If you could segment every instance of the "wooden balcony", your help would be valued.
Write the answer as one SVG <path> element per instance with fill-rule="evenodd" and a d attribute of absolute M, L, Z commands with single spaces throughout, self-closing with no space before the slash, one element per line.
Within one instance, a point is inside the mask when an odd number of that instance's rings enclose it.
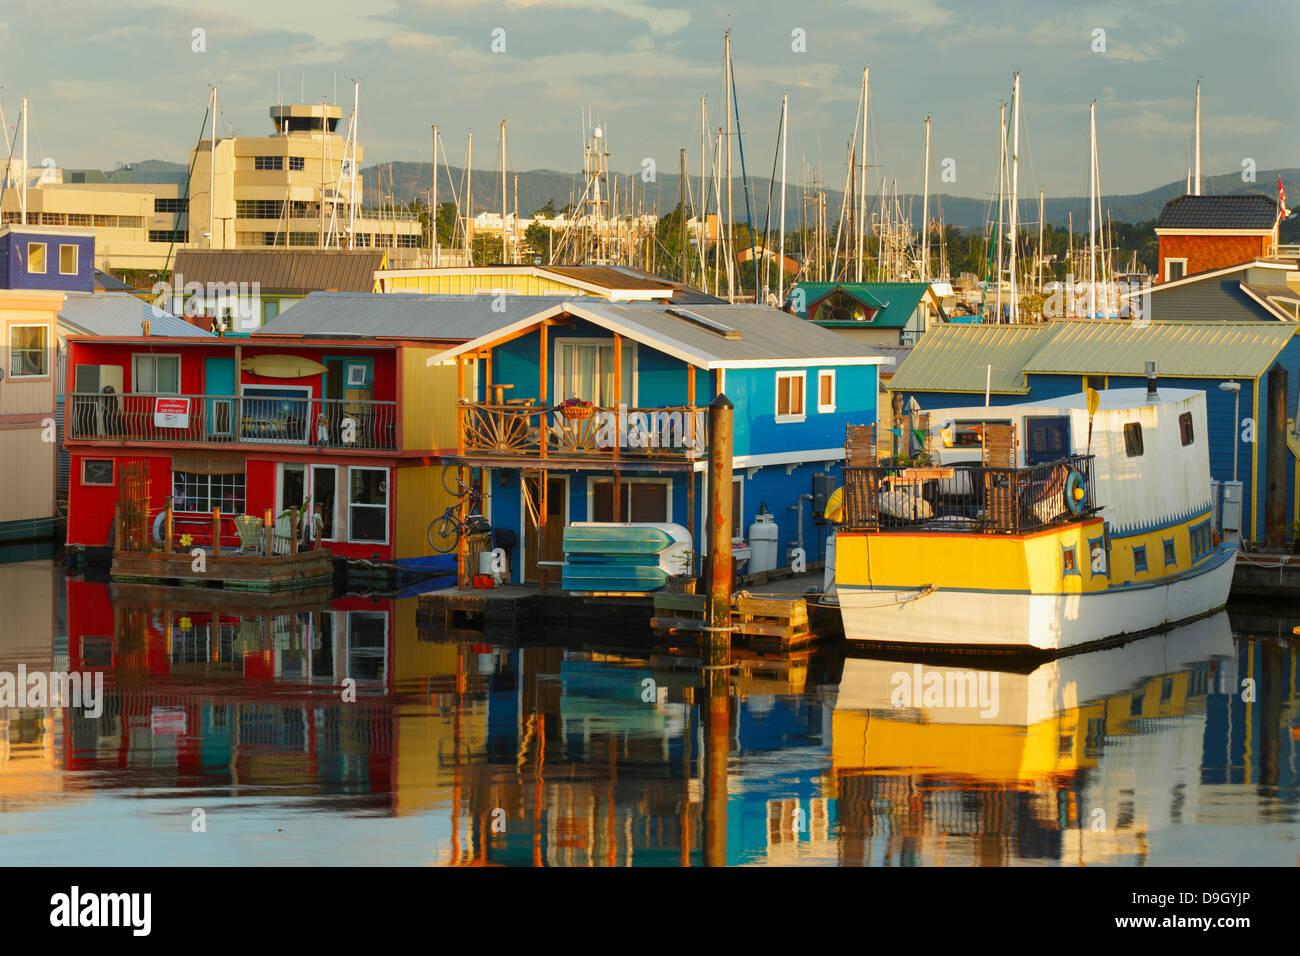
<path fill-rule="evenodd" d="M 222 446 L 259 445 L 294 445 L 353 450 L 395 450 L 397 446 L 397 402 L 249 396 L 185 395 L 143 393 L 105 394 L 74 393 L 68 396 L 67 439 L 72 442 L 83 441 L 162 444 L 200 444 Z"/>
<path fill-rule="evenodd" d="M 673 406 L 654 408 L 625 408 L 593 407 L 578 410 L 532 404 L 490 404 L 461 401 L 458 405 L 459 457 L 467 463 L 483 466 L 537 468 L 544 466 L 599 469 L 690 470 L 696 461 L 707 458 L 707 410 L 692 406 Z"/>

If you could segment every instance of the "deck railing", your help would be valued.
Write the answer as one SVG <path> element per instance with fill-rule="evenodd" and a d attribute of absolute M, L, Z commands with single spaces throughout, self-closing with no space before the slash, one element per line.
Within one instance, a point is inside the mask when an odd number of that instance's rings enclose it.
<path fill-rule="evenodd" d="M 686 462 L 707 456 L 706 416 L 705 409 L 687 406 L 648 408 L 624 408 L 594 407 L 576 413 L 561 407 L 524 404 L 499 405 L 464 402 L 459 403 L 461 446 L 465 455 L 510 458 L 562 458 L 604 461 L 655 459 Z"/>
<path fill-rule="evenodd" d="M 987 467 L 980 464 L 931 467 L 869 466 L 845 467 L 844 529 L 849 530 L 1009 533 L 1031 532 L 1093 514 L 1098 507 L 1094 499 L 1091 479 L 1094 455 L 1077 455 L 1024 468 Z"/>
<path fill-rule="evenodd" d="M 391 450 L 397 448 L 397 402 L 258 396 L 181 395 L 148 393 L 101 394 L 75 393 L 68 396 L 67 433 L 68 440 L 108 440 L 153 443 L 201 443 L 214 445 L 289 444 L 364 450 Z"/>

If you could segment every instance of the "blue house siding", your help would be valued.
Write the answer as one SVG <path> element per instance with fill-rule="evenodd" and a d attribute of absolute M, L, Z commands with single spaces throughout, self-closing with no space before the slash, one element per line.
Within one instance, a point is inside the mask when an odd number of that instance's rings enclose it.
<path fill-rule="evenodd" d="M 774 454 L 803 449 L 813 450 L 843 447 L 846 424 L 861 424 L 875 422 L 877 415 L 877 366 L 826 366 L 730 369 L 726 373 L 725 392 L 735 406 L 734 454 L 738 456 Z M 805 372 L 804 406 L 806 418 L 801 422 L 776 422 L 776 376 L 784 372 Z M 818 412 L 818 372 L 835 371 L 835 412 Z"/>
<path fill-rule="evenodd" d="M 55 233 L 13 231 L 15 227 L 10 226 L 8 232 L 0 238 L 0 274 L 8 290 L 46 290 L 70 292 L 94 292 L 93 272 L 94 268 L 94 239 L 90 236 L 66 236 Z M 46 247 L 46 268 L 44 273 L 28 272 L 27 243 L 43 243 Z M 77 272 L 63 275 L 60 270 L 60 245 L 74 245 L 77 249 Z"/>

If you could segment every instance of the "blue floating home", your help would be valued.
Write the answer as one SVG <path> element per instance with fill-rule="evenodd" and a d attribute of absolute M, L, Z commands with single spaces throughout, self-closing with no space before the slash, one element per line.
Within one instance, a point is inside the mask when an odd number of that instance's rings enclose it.
<path fill-rule="evenodd" d="M 733 530 L 739 545 L 764 506 L 776 528 L 778 565 L 787 563 L 790 548 L 802 543 L 809 562 L 819 559 L 825 534 L 811 508 L 815 474 L 833 475 L 842 462 L 846 424 L 876 421 L 879 366 L 892 360 L 872 349 L 778 310 L 758 306 L 578 303 L 571 301 L 545 306 L 428 360 L 458 365 L 458 448 L 442 462 L 477 470 L 488 495 L 484 510 L 510 560 L 510 581 L 562 580 L 556 566 L 565 560 L 565 529 L 582 522 L 667 524 L 685 528 L 696 557 L 707 551 L 707 406 L 720 393 L 733 402 Z"/>

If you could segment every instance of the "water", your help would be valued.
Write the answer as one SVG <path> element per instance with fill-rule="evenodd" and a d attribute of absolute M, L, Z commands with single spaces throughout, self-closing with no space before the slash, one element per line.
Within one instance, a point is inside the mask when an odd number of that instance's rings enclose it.
<path fill-rule="evenodd" d="M 0 832 L 8 864 L 274 864 L 742 865 L 767 863 L 829 865 L 1294 865 L 1300 856 L 1300 683 L 1295 618 L 1235 610 L 1165 635 L 1019 672 L 981 669 L 953 660 L 918 663 L 849 656 L 837 645 L 794 659 L 742 657 L 730 680 L 710 682 L 680 654 L 627 648 L 627 637 L 563 635 L 567 643 L 508 645 L 447 639 L 416 628 L 416 599 L 353 597 L 273 615 L 163 603 L 144 590 L 66 579 L 47 557 L 0 565 L 0 694 L 6 672 L 103 674 L 102 700 L 9 700 L 0 737 Z"/>

